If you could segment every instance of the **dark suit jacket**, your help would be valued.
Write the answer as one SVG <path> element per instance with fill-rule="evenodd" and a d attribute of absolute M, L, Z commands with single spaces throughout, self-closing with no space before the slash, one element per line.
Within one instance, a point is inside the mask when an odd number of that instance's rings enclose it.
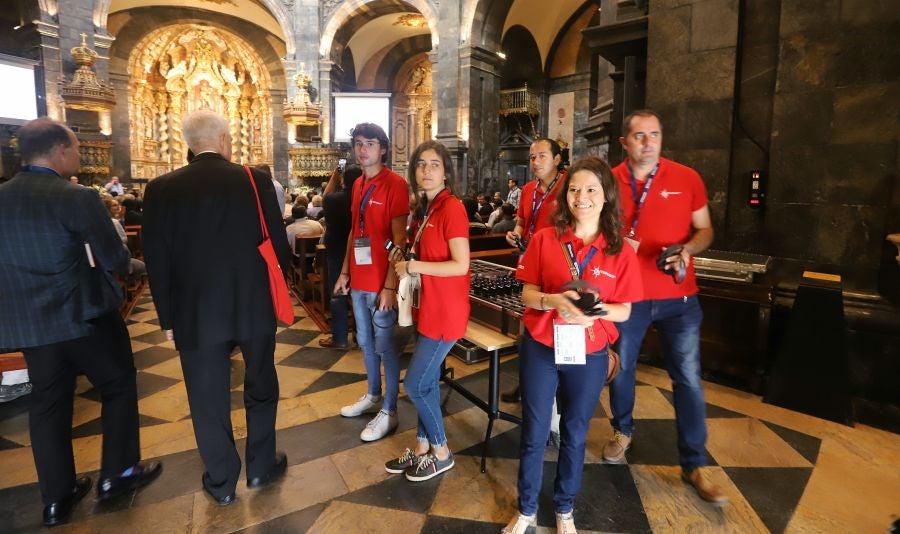
<path fill-rule="evenodd" d="M 161 328 L 173 330 L 178 349 L 194 349 L 215 343 L 248 339 L 275 332 L 276 325 L 265 264 L 257 248 L 263 238 L 254 193 L 244 167 L 227 161 L 218 154 L 201 153 L 188 165 L 151 181 L 146 188 L 143 207 L 143 249 L 153 297 Z M 265 174 L 253 171 L 270 237 L 283 270 L 287 272 L 290 254 L 281 215 L 277 209 L 273 184 Z"/>
<path fill-rule="evenodd" d="M 21 172 L 10 181 L 0 186 L 0 348 L 17 349 L 39 346 L 88 336 L 90 326 L 87 322 L 117 308 L 122 298 L 119 286 L 107 271 L 128 272 L 129 258 L 98 195 L 94 190 L 76 185 L 53 174 L 38 172 Z M 90 268 L 84 242 L 90 244 L 97 268 Z"/>

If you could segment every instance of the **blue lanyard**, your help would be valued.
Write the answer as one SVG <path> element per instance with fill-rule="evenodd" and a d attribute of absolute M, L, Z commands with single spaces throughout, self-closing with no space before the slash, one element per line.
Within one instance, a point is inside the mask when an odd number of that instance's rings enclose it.
<path fill-rule="evenodd" d="M 556 176 L 550 184 L 538 204 L 537 199 L 537 195 L 540 184 L 539 178 L 533 193 L 531 217 L 528 231 L 526 235 L 526 240 L 530 240 L 534 232 L 538 214 L 545 200 L 551 193 L 560 175 L 559 171 Z"/>
<path fill-rule="evenodd" d="M 59 173 L 53 169 L 48 167 L 36 165 L 23 165 L 23 171 L 28 172 L 35 172 L 51 174 L 61 177 Z"/>
<path fill-rule="evenodd" d="M 636 209 L 631 229 L 628 235 L 632 237 L 634 236 L 637 228 L 641 209 L 647 197 L 653 180 L 659 169 L 659 163 L 657 163 L 653 170 L 649 174 L 639 200 L 637 200 L 637 185 L 633 170 L 629 162 L 627 165 L 630 175 L 632 193 L 636 203 Z"/>
<path fill-rule="evenodd" d="M 371 183 L 369 188 L 363 196 L 360 206 L 359 215 L 359 219 L 360 237 L 365 237 L 365 228 L 364 215 L 367 203 L 376 186 L 376 183 Z M 362 192 L 362 187 L 364 187 L 364 183 L 361 183 L 360 189 Z M 361 182 L 365 182 L 362 179 Z"/>
<path fill-rule="evenodd" d="M 576 262 L 576 254 L 571 242 L 566 242 L 566 248 L 571 260 L 571 265 L 573 265 L 576 270 L 575 274 L 579 279 L 583 279 L 583 276 L 591 260 L 597 252 L 597 248 L 592 245 L 582 262 Z"/>

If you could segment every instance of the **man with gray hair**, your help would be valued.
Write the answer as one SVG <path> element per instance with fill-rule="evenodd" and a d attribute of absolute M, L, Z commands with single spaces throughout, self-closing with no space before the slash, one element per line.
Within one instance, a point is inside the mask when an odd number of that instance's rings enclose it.
<path fill-rule="evenodd" d="M 121 244 L 107 212 L 96 193 L 62 178 L 76 173 L 80 167 L 79 142 L 71 130 L 59 122 L 44 117 L 30 121 L 17 132 L 24 170 L 0 187 L 0 349 L 18 349 L 24 353 L 33 388 L 29 416 L 30 439 L 42 498 L 44 525 L 53 526 L 67 522 L 75 505 L 86 495 L 92 484 L 90 476 L 76 477 L 72 445 L 73 398 L 76 374 L 85 374 L 101 397 L 103 441 L 98 500 L 105 501 L 127 493 L 154 480 L 162 470 L 158 462 L 140 464 L 139 425 L 134 361 L 126 326 L 118 310 L 123 294 L 110 272 L 128 273 L 129 253 Z"/>
<path fill-rule="evenodd" d="M 231 142 L 227 120 L 211 111 L 196 111 L 183 120 L 184 137 L 195 156 L 188 165 L 150 181 L 145 192 L 143 226 L 144 251 L 153 297 L 161 327 L 179 351 L 197 443 L 206 469 L 202 479 L 203 489 L 221 506 L 232 504 L 242 464 L 235 448 L 231 422 L 230 393 L 231 351 L 239 345 L 246 366 L 243 394 L 247 420 L 246 473 L 248 488 L 263 487 L 285 474 L 287 457 L 275 449 L 275 423 L 279 391 L 274 362 L 276 320 L 270 295 L 267 268 L 257 248 L 263 238 L 253 182 L 258 192 L 267 230 L 283 270 L 288 268 L 290 253 L 271 178 L 265 174 L 230 162 Z"/>

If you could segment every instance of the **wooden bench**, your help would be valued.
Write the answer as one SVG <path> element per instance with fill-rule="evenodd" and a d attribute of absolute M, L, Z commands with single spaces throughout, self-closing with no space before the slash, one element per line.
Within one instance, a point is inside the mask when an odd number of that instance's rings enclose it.
<path fill-rule="evenodd" d="M 493 424 L 496 419 L 501 419 L 518 424 L 522 422 L 519 417 L 500 410 L 500 391 L 499 380 L 500 350 L 516 345 L 517 340 L 470 319 L 463 339 L 490 353 L 488 394 L 487 402 L 479 397 L 455 380 L 452 368 L 442 368 L 441 378 L 448 386 L 462 395 L 488 415 L 488 424 L 482 446 L 481 473 L 486 472 L 486 460 Z"/>
<path fill-rule="evenodd" d="M 139 259 L 143 258 L 142 241 L 142 225 L 129 225 L 124 227 L 127 239 L 127 246 L 133 257 Z"/>

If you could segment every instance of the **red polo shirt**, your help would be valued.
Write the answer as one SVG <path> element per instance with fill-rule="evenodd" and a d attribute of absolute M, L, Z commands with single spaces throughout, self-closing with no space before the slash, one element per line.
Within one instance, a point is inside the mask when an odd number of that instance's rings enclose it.
<path fill-rule="evenodd" d="M 468 270 L 465 275 L 446 277 L 421 275 L 422 285 L 420 297 L 420 306 L 417 312 L 417 331 L 432 339 L 456 340 L 464 336 L 470 312 L 469 290 L 470 282 L 470 274 Z M 448 192 L 439 193 L 429 208 L 431 214 L 428 218 L 416 251 L 418 259 L 425 262 L 442 262 L 451 260 L 449 240 L 455 238 L 469 239 L 469 225 L 465 208 L 461 201 Z"/>
<path fill-rule="evenodd" d="M 592 243 L 586 245 L 569 230 L 558 239 L 555 228 L 546 228 L 536 233 L 518 266 L 517 278 L 526 283 L 539 286 L 542 292 L 552 294 L 561 292 L 561 286 L 572 279 L 567 260 L 568 254 L 560 244 L 572 243 L 577 263 L 582 262 L 592 246 L 598 249 L 581 278 L 599 287 L 601 301 L 613 303 L 628 303 L 641 300 L 643 292 L 639 268 L 634 250 L 626 243 L 619 254 L 610 257 L 603 252 L 606 242 L 602 234 Z M 556 310 L 544 311 L 526 307 L 524 318 L 525 326 L 535 340 L 547 346 L 553 347 L 553 322 L 560 316 Z M 589 333 L 585 328 L 586 353 L 597 352 L 609 343 L 614 343 L 618 337 L 618 331 L 612 322 L 598 318 L 593 324 L 594 340 L 590 340 Z"/>
<path fill-rule="evenodd" d="M 659 169 L 651 184 L 651 189 L 640 212 L 636 233 L 636 237 L 640 242 L 638 253 L 644 288 L 644 300 L 678 298 L 698 293 L 693 261 L 688 265 L 687 276 L 681 284 L 676 283 L 671 274 L 659 270 L 655 264 L 662 249 L 676 243 L 686 243 L 691 237 L 693 212 L 707 205 L 707 194 L 705 186 L 699 174 L 691 168 L 661 157 Z M 624 162 L 612 169 L 617 181 L 622 207 L 624 231 L 627 235 L 633 225 L 637 204 L 632 191 L 630 174 L 627 164 Z M 642 193 L 644 184 L 637 182 L 637 200 Z"/>
<path fill-rule="evenodd" d="M 534 233 L 541 229 L 553 225 L 552 218 L 557 208 L 557 196 L 566 178 L 567 170 L 562 170 L 547 199 L 541 204 L 542 198 L 546 195 L 538 189 L 539 179 L 532 180 L 523 186 L 517 212 L 517 216 L 523 219 L 523 239 L 527 240 L 531 238 L 528 233 L 533 214 L 533 206 L 541 205 L 537 212 Z"/>
<path fill-rule="evenodd" d="M 370 179 L 357 180 L 352 192 L 351 209 L 352 225 L 350 239 L 356 239 L 362 237 L 370 238 L 372 254 L 372 265 L 356 265 L 354 252 L 351 250 L 349 263 L 350 285 L 352 289 L 371 292 L 379 292 L 383 287 L 388 267 L 388 254 L 384 247 L 385 240 L 393 238 L 391 231 L 391 220 L 396 217 L 409 215 L 408 187 L 406 181 L 385 166 L 378 174 Z M 364 208 L 363 230 L 360 223 L 361 202 L 372 184 L 374 188 Z"/>

